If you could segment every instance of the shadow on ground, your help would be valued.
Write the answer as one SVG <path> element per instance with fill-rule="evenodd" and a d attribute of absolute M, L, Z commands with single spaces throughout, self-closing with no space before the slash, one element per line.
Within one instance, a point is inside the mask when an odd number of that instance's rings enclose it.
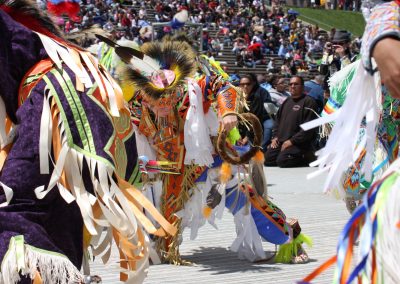
<path fill-rule="evenodd" d="M 238 259 L 237 253 L 235 253 L 226 248 L 220 247 L 199 247 L 199 248 L 192 250 L 190 255 L 182 255 L 182 259 L 192 262 L 194 266 L 202 267 L 200 271 L 206 271 L 212 274 L 227 274 L 231 273 L 254 272 L 259 272 L 278 271 L 282 268 L 277 267 L 273 261 L 274 252 L 270 251 L 266 252 L 267 256 L 267 260 L 252 263 L 252 262 L 245 260 Z"/>

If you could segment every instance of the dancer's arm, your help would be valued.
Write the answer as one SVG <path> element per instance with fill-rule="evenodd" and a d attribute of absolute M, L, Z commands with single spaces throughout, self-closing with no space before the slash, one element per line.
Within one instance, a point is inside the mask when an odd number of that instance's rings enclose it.
<path fill-rule="evenodd" d="M 228 115 L 232 112 L 237 112 L 237 88 L 233 87 L 230 83 L 224 80 L 219 76 L 213 78 L 210 76 L 205 76 L 198 82 L 203 92 L 205 101 L 209 103 L 215 102 L 216 100 L 219 114 L 222 118 L 222 125 L 225 130 L 229 131 L 237 125 L 238 121 L 236 115 Z"/>
<path fill-rule="evenodd" d="M 375 7 L 368 19 L 366 29 L 363 37 L 362 50 L 363 61 L 364 65 L 368 71 L 373 71 L 371 60 L 371 57 L 374 57 L 381 75 L 382 82 L 387 86 L 392 96 L 399 98 L 400 94 L 400 26 L 399 19 L 400 15 L 399 6 L 395 1 L 382 4 Z"/>

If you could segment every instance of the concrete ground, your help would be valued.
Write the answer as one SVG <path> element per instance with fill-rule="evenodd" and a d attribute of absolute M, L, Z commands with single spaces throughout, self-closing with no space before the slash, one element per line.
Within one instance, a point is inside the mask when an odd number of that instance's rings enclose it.
<path fill-rule="evenodd" d="M 208 224 L 201 228 L 197 239 L 190 242 L 188 231 L 184 231 L 181 253 L 184 259 L 194 263 L 190 266 L 154 265 L 150 267 L 145 283 L 197 283 L 294 283 L 300 280 L 335 253 L 338 236 L 343 226 L 349 217 L 343 202 L 323 194 L 322 189 L 324 181 L 324 175 L 308 181 L 305 176 L 315 170 L 310 168 L 281 169 L 277 168 L 264 168 L 269 186 L 269 194 L 273 200 L 289 217 L 295 217 L 299 219 L 303 232 L 313 238 L 314 244 L 312 248 L 307 249 L 311 262 L 299 265 L 276 264 L 271 261 L 254 263 L 238 259 L 235 253 L 228 249 L 235 237 L 235 230 L 232 215 L 226 210 L 223 219 L 218 222 L 218 231 Z M 97 274 L 101 276 L 104 283 L 119 283 L 118 264 L 118 252 L 114 248 L 109 264 L 104 267 L 97 259 L 92 267 L 92 274 Z M 332 283 L 333 268 L 318 277 L 314 283 Z M 271 256 L 276 246 L 264 242 L 264 248 Z"/>

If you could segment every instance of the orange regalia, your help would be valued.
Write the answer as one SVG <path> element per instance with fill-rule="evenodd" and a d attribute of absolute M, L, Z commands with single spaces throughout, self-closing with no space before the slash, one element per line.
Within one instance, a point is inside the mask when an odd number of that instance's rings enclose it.
<path fill-rule="evenodd" d="M 233 213 L 237 231 L 237 237 L 230 248 L 241 256 L 253 261 L 266 258 L 262 245 L 262 239 L 282 246 L 282 250 L 277 254 L 277 260 L 283 262 L 291 262 L 296 255 L 290 252 L 295 251 L 302 255 L 302 261 L 307 259 L 305 252 L 300 248 L 303 241 L 311 241 L 301 233 L 298 226 L 294 229 L 286 218 L 282 211 L 268 200 L 263 169 L 263 156 L 260 151 L 252 159 L 231 164 L 224 161 L 230 154 L 221 154 L 222 148 L 229 152 L 235 152 L 234 142 L 238 139 L 235 129 L 228 134 L 219 125 L 224 116 L 233 115 L 237 116 L 251 127 L 252 123 L 259 124 L 256 135 L 262 135 L 261 124 L 257 121 L 248 122 L 242 114 L 246 104 L 242 91 L 227 81 L 227 74 L 223 72 L 218 63 L 203 56 L 197 56 L 189 44 L 176 40 L 146 43 L 140 51 L 126 48 L 101 37 L 100 38 L 115 48 L 115 52 L 126 64 L 125 70 L 120 71 L 123 86 L 132 86 L 136 91 L 129 102 L 132 120 L 137 127 L 136 138 L 142 174 L 143 192 L 159 209 L 168 221 L 177 225 L 180 231 L 178 235 L 168 238 L 154 238 L 158 252 L 164 262 L 180 264 L 184 263 L 179 254 L 180 235 L 184 228 L 190 228 L 192 240 L 196 237 L 199 228 L 207 222 L 215 226 L 216 219 L 221 218 L 225 207 Z M 260 146 L 255 143 L 249 151 L 256 153 Z M 215 144 L 228 146 L 220 147 Z"/>

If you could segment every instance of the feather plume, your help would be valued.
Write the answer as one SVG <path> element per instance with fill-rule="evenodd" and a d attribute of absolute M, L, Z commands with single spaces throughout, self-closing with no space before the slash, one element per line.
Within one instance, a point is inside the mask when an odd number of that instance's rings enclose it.
<path fill-rule="evenodd" d="M 100 40 L 104 42 L 115 49 L 115 53 L 120 57 L 123 62 L 129 65 L 129 67 L 141 73 L 143 72 L 146 76 L 150 76 L 156 71 L 160 69 L 160 64 L 155 60 L 151 57 L 140 51 L 136 49 L 127 47 L 126 46 L 122 46 L 115 42 L 101 35 L 97 34 L 96 33 L 96 37 Z"/>
<path fill-rule="evenodd" d="M 263 167 L 263 163 L 259 163 L 252 159 L 249 163 L 249 168 L 250 176 L 253 186 L 258 194 L 258 195 L 262 196 L 266 196 L 267 194 L 266 190 L 267 188 Z"/>
<path fill-rule="evenodd" d="M 207 196 L 206 201 L 208 207 L 212 209 L 213 209 L 221 202 L 222 196 L 219 192 L 218 187 L 221 185 L 217 184 L 214 184 L 211 188 Z"/>

